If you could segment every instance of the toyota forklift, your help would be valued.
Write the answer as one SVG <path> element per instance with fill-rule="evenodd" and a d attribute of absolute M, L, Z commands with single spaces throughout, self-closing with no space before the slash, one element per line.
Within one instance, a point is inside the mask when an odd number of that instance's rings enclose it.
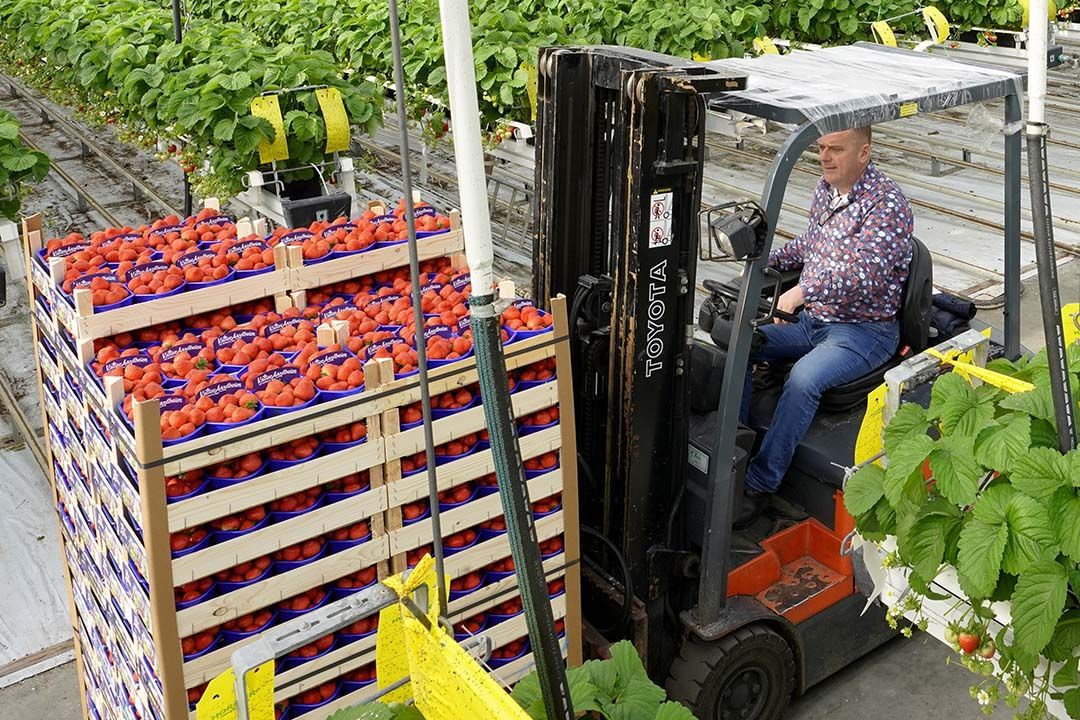
<path fill-rule="evenodd" d="M 572 297 L 570 319 L 581 486 L 586 617 L 594 645 L 626 636 L 635 641 L 651 676 L 703 720 L 774 720 L 782 717 L 789 700 L 893 637 L 860 558 L 847 547 L 855 523 L 844 507 L 842 491 L 867 409 L 867 395 L 889 379 L 936 372 L 940 363 L 928 357 L 933 267 L 928 249 L 916 240 L 898 319 L 901 339 L 896 357 L 866 376 L 827 392 L 771 507 L 747 529 L 733 530 L 747 462 L 769 423 L 789 368 L 755 368 L 749 425 L 739 423 L 740 406 L 751 350 L 766 340 L 758 328 L 780 317 L 775 299 L 799 277 L 766 267 L 790 173 L 801 155 L 820 135 L 996 99 L 1003 100 L 1005 135 L 1004 210 L 1005 324 L 991 339 L 969 330 L 980 342 L 978 356 L 1019 356 L 1021 140 L 1021 74 L 863 43 L 819 51 L 701 63 L 618 46 L 544 48 L 539 57 L 536 148 L 534 298 Z M 790 131 L 773 161 L 759 202 L 737 202 L 701 208 L 707 117 L 713 111 L 757 118 Z M 700 262 L 730 262 L 739 275 L 731 281 L 698 280 Z M 858 75 L 857 88 L 821 88 Z"/>

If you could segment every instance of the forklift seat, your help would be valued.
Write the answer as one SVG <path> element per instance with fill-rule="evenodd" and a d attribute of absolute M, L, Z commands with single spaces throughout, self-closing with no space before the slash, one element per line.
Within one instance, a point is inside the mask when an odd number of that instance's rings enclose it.
<path fill-rule="evenodd" d="M 912 255 L 908 270 L 908 277 L 903 290 L 898 318 L 899 324 L 899 340 L 898 349 L 894 357 L 882 366 L 856 379 L 823 392 L 819 407 L 825 412 L 839 412 L 852 409 L 866 400 L 867 395 L 883 382 L 884 374 L 908 357 L 927 348 L 932 313 L 933 271 L 930 252 L 920 240 L 912 236 Z"/>

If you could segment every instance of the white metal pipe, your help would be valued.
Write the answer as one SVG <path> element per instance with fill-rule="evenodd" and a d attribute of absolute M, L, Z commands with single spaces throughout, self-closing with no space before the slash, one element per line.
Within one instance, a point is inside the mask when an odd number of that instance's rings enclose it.
<path fill-rule="evenodd" d="M 1028 64 L 1028 97 L 1029 107 L 1028 122 L 1040 124 L 1045 122 L 1045 105 L 1047 81 L 1048 21 L 1048 0 L 1029 0 L 1027 52 Z"/>
<path fill-rule="evenodd" d="M 440 0 L 440 11 L 445 63 L 449 96 L 452 131 L 466 250 L 474 295 L 493 295 L 493 250 L 483 149 L 481 139 L 476 80 L 472 44 L 471 25 L 467 0 Z"/>

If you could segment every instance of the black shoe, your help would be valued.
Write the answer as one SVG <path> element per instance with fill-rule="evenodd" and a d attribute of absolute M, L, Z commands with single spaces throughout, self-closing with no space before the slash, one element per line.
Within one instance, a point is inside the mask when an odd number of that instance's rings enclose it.
<path fill-rule="evenodd" d="M 761 514 L 768 505 L 772 496 L 770 493 L 761 493 L 744 489 L 738 514 L 732 526 L 737 530 L 741 530 L 751 525 Z"/>

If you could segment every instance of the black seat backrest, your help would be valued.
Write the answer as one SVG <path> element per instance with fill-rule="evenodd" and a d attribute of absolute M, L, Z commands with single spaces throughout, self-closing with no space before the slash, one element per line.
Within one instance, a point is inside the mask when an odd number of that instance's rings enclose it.
<path fill-rule="evenodd" d="M 900 337 L 899 350 L 909 347 L 911 353 L 918 353 L 926 348 L 929 340 L 928 335 L 931 322 L 933 283 L 933 271 L 931 254 L 925 245 L 913 235 L 911 239 L 912 253 L 908 275 L 902 295 L 899 317 L 899 333 Z"/>

